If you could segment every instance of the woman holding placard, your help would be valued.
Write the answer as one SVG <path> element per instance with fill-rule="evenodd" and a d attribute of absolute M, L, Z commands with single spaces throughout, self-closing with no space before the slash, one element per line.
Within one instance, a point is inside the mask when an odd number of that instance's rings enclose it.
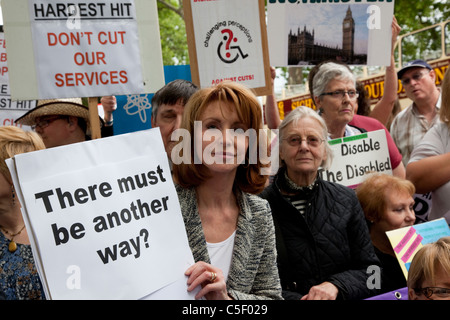
<path fill-rule="evenodd" d="M 276 229 L 278 264 L 284 298 L 308 300 L 363 299 L 373 294 L 367 284 L 367 270 L 369 266 L 379 264 L 373 249 L 362 210 L 354 191 L 342 185 L 322 180 L 318 174 L 319 167 L 327 168 L 332 160 L 331 149 L 326 141 L 328 132 L 325 122 L 316 112 L 307 107 L 301 106 L 290 112 L 282 122 L 279 128 L 280 150 L 280 168 L 272 184 L 265 189 L 261 196 L 269 201 Z"/>
<path fill-rule="evenodd" d="M 259 157 L 253 163 L 250 159 L 258 149 L 259 143 L 267 143 L 265 135 L 260 135 L 262 127 L 262 114 L 259 102 L 253 93 L 245 87 L 237 83 L 226 81 L 214 87 L 201 89 L 190 98 L 185 108 L 180 130 L 187 130 L 191 136 L 182 141 L 184 161 L 177 161 L 172 151 L 173 172 L 190 246 L 196 263 L 186 270 L 188 291 L 200 288 L 195 298 L 218 299 L 281 299 L 281 289 L 276 262 L 275 238 L 274 227 L 268 203 L 255 195 L 263 190 L 268 177 L 261 174 L 262 164 Z"/>
<path fill-rule="evenodd" d="M 0 232 L 0 271 L 0 299 L 12 300 L 23 299 L 43 299 L 45 298 L 41 283 L 36 269 L 34 259 L 32 253 L 29 239 L 21 211 L 21 206 L 17 197 L 9 170 L 5 162 L 5 160 L 18 154 L 40 150 L 45 148 L 43 141 L 35 132 L 26 132 L 19 128 L 14 126 L 0 127 Z"/>

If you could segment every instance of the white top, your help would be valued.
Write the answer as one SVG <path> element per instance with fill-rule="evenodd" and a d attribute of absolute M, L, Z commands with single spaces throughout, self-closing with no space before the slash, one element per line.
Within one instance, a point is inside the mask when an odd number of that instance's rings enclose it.
<path fill-rule="evenodd" d="M 409 163 L 431 156 L 441 155 L 450 152 L 450 133 L 446 124 L 439 122 L 430 129 L 425 135 L 420 143 L 413 150 Z M 450 181 L 449 181 L 440 187 L 432 191 L 432 204 L 431 211 L 429 215 L 429 220 L 432 220 L 445 217 L 448 223 L 450 223 Z"/>
<path fill-rule="evenodd" d="M 218 243 L 207 243 L 207 247 L 208 253 L 210 257 L 211 263 L 212 265 L 221 269 L 225 278 L 225 282 L 227 279 L 231 263 L 234 246 L 236 231 L 234 231 L 230 237 L 223 241 Z"/>

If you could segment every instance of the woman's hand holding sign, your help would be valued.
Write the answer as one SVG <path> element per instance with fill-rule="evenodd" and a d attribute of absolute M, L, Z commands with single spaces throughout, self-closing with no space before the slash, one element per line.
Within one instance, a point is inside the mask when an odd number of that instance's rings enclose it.
<path fill-rule="evenodd" d="M 226 286 L 225 279 L 221 270 L 213 266 L 202 261 L 196 263 L 186 270 L 185 275 L 189 276 L 187 282 L 188 286 L 188 291 L 190 292 L 200 285 L 202 288 L 195 297 L 197 299 L 204 297 L 208 300 L 231 300 L 231 299 L 227 292 Z"/>

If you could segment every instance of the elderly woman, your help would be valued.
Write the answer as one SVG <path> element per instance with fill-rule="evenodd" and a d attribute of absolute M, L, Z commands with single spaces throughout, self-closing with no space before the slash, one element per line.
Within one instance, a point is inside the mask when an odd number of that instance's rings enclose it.
<path fill-rule="evenodd" d="M 174 159 L 173 176 L 176 183 L 179 200 L 191 249 L 196 263 L 186 270 L 188 291 L 200 288 L 195 298 L 204 298 L 213 300 L 240 299 L 281 299 L 281 287 L 276 262 L 275 232 L 269 205 L 266 201 L 255 195 L 263 190 L 268 177 L 261 175 L 262 164 L 259 158 L 250 162 L 250 155 L 266 138 L 261 139 L 258 134 L 255 141 L 245 134 L 253 132 L 259 133 L 262 128 L 262 113 L 257 98 L 248 88 L 233 82 L 223 82 L 216 86 L 199 90 L 188 100 L 180 128 L 189 131 L 191 139 L 182 139 L 187 145 L 188 160 L 180 163 Z"/>
<path fill-rule="evenodd" d="M 333 62 L 325 62 L 314 67 L 309 73 L 308 80 L 315 105 L 326 122 L 329 132 L 328 138 L 332 139 L 355 135 L 369 131 L 384 130 L 386 134 L 386 138 L 393 174 L 401 178 L 405 178 L 405 168 L 402 162 L 402 157 L 387 129 L 377 120 L 373 118 L 362 116 L 357 114 L 358 106 L 358 98 L 360 94 L 356 89 L 357 85 L 354 75 L 350 70 L 347 65 Z"/>
<path fill-rule="evenodd" d="M 408 180 L 382 173 L 371 173 L 366 178 L 356 189 L 357 195 L 369 225 L 370 236 L 375 249 L 375 252 L 381 263 L 382 270 L 381 287 L 381 293 L 387 292 L 406 287 L 406 279 L 399 264 L 391 244 L 386 234 L 389 231 L 413 225 L 415 221 L 414 202 L 415 186 Z"/>
<path fill-rule="evenodd" d="M 21 211 L 21 207 L 13 185 L 11 176 L 5 160 L 19 154 L 46 148 L 43 142 L 37 133 L 31 132 L 26 132 L 19 128 L 14 126 L 0 127 L 0 232 L 0 299 L 15 300 L 43 299 L 45 298 L 42 286 L 37 271 L 32 253 L 30 242 Z"/>
<path fill-rule="evenodd" d="M 347 124 L 352 120 L 357 108 L 357 101 L 359 94 L 356 88 L 356 81 L 354 75 L 346 66 L 332 62 L 328 62 L 321 65 L 313 79 L 313 85 L 314 101 L 327 125 L 329 133 L 329 138 L 333 139 L 359 134 L 366 131 L 366 130 Z"/>
<path fill-rule="evenodd" d="M 372 246 L 364 216 L 354 191 L 341 185 L 322 180 L 318 174 L 319 167 L 327 167 L 331 159 L 331 151 L 327 142 L 327 127 L 323 119 L 314 111 L 306 107 L 300 107 L 290 112 L 279 127 L 280 145 L 280 168 L 271 185 L 266 188 L 260 196 L 268 200 L 271 206 L 277 234 L 277 247 L 280 276 L 284 299 L 362 299 L 376 293 L 368 289 L 366 272 L 368 267 L 379 263 Z"/>

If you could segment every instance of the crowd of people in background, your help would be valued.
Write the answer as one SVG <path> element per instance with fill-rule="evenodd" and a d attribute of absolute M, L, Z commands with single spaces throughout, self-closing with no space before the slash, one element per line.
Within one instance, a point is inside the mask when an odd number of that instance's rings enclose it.
<path fill-rule="evenodd" d="M 159 127 L 169 160 L 173 143 L 171 135 L 177 128 L 185 129 L 194 136 L 194 122 L 201 121 L 203 133 L 213 129 L 222 133 L 222 139 L 203 142 L 199 151 L 191 144 L 191 163 L 170 163 L 189 242 L 195 261 L 185 272 L 188 292 L 199 288 L 196 298 L 216 300 L 247 299 L 350 300 L 359 300 L 407 287 L 409 299 L 450 299 L 450 238 L 446 237 L 419 250 L 414 257 L 406 280 L 385 232 L 414 225 L 417 221 L 414 210 L 414 194 L 432 192 L 432 207 L 429 220 L 444 218 L 450 223 L 450 73 L 446 72 L 441 88 L 435 87 L 436 74 L 425 60 L 413 60 L 396 72 L 393 51 L 391 65 L 386 69 L 385 96 L 370 112 L 365 107 L 366 101 L 355 77 L 347 65 L 337 61 L 326 61 L 312 68 L 308 79 L 311 96 L 318 112 L 306 107 L 298 107 L 281 120 L 273 93 L 266 98 L 265 115 L 269 129 L 278 129 L 279 157 L 280 167 L 272 179 L 260 174 L 265 165 L 261 162 L 249 163 L 251 150 L 248 139 L 228 139 L 227 130 L 263 130 L 263 111 L 255 94 L 243 85 L 228 80 L 209 88 L 199 88 L 190 81 L 176 80 L 161 88 L 152 99 L 151 127 Z M 35 132 L 27 132 L 15 127 L 0 127 L 0 299 L 45 299 L 31 250 L 30 242 L 20 210 L 20 206 L 5 160 L 17 154 L 82 142 L 89 140 L 89 112 L 80 99 L 41 100 L 36 107 L 17 120 L 19 124 L 31 125 Z M 365 181 L 354 190 L 339 184 L 323 180 L 318 173 L 319 168 L 327 168 L 334 158 L 327 140 L 355 135 L 379 129 L 385 129 L 393 175 L 369 172 Z M 114 97 L 102 97 L 106 117 L 101 120 L 103 137 L 113 135 Z M 395 106 L 398 79 L 413 103 L 399 112 L 392 120 L 390 116 Z M 194 156 L 213 145 L 220 151 L 214 155 L 225 161 L 195 163 Z M 381 271 L 381 287 L 371 288 L 367 283 L 369 266 L 379 266 Z M 400 29 L 394 18 L 392 26 L 392 44 L 396 39 Z M 244 149 L 247 157 L 239 159 L 236 151 Z M 268 142 L 258 136 L 257 144 Z"/>

